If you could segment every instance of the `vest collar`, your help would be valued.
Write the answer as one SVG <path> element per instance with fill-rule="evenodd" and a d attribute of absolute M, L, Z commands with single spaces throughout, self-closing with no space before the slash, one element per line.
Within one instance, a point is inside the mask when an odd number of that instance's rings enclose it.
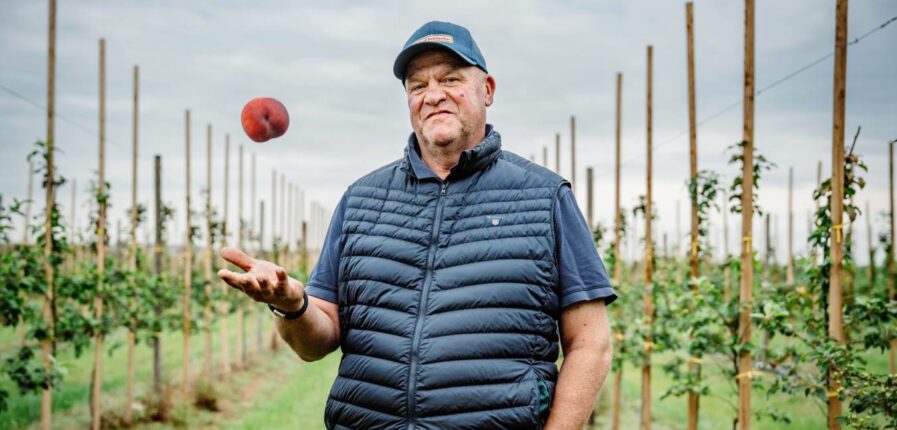
<path fill-rule="evenodd" d="M 483 169 L 494 161 L 501 153 L 501 137 L 491 124 L 486 124 L 486 137 L 475 147 L 462 152 L 458 162 L 450 171 L 450 176 L 465 175 Z M 413 131 L 408 139 L 408 143 L 404 151 L 404 156 L 400 168 L 418 179 L 438 178 L 427 165 L 423 162 L 419 153 L 419 145 Z"/>

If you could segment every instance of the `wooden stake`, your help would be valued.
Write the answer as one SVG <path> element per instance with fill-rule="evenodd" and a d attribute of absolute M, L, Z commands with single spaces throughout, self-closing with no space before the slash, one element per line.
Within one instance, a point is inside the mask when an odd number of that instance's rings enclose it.
<path fill-rule="evenodd" d="M 212 208 L 211 204 L 212 186 L 211 172 L 212 156 L 212 125 L 207 123 L 207 149 L 206 202 L 205 206 L 206 218 L 206 248 L 204 254 L 204 276 L 207 280 L 204 288 L 206 297 L 211 297 L 212 293 L 213 240 L 212 223 Z M 207 300 L 204 306 L 203 315 L 205 329 L 203 330 L 205 350 L 204 351 L 204 372 L 206 378 L 211 378 L 213 374 L 213 364 L 212 357 L 213 349 L 212 326 L 212 315 L 211 300 Z"/>
<path fill-rule="evenodd" d="M 280 213 L 278 219 L 280 224 L 278 228 L 279 242 L 280 246 L 277 264 L 283 265 L 283 259 L 285 255 L 286 245 L 286 208 L 288 205 L 286 199 L 286 195 L 285 174 L 281 172 L 280 181 L 280 196 L 279 203 L 280 201 L 279 209 Z"/>
<path fill-rule="evenodd" d="M 55 204 L 54 184 L 55 180 L 54 165 L 55 90 L 55 54 L 56 32 L 56 0 L 48 0 L 48 63 L 47 86 L 47 141 L 46 178 L 44 182 L 46 190 L 44 232 L 50 232 L 52 228 L 52 221 Z M 55 293 L 54 268 L 51 262 L 53 251 L 53 240 L 46 240 L 44 246 L 44 259 L 43 263 L 46 288 L 41 310 L 42 320 L 49 329 L 49 335 L 41 341 L 42 357 L 45 372 L 49 375 L 52 371 L 55 351 Z M 42 388 L 41 395 L 41 430 L 50 430 L 52 426 L 52 387 L 47 385 Z"/>
<path fill-rule="evenodd" d="M 560 133 L 556 133 L 555 140 L 555 172 L 560 175 L 561 173 L 561 150 L 560 137 Z"/>
<path fill-rule="evenodd" d="M 893 302 L 897 300 L 895 282 L 897 282 L 897 263 L 895 263 L 895 245 L 895 214 L 895 199 L 894 184 L 895 180 L 894 169 L 894 146 L 897 142 L 897 138 L 889 143 L 889 197 L 890 207 L 889 212 L 890 230 L 890 252 L 887 257 L 890 276 L 888 276 L 888 292 L 889 300 Z M 889 374 L 893 375 L 897 373 L 897 338 L 891 340 L 890 347 Z"/>
<path fill-rule="evenodd" d="M 542 163 L 543 167 L 547 168 L 549 167 L 548 160 L 548 146 L 544 144 L 542 154 Z"/>
<path fill-rule="evenodd" d="M 793 175 L 794 171 L 793 166 L 789 168 L 788 203 L 788 230 L 787 265 L 786 280 L 787 286 L 792 287 L 794 286 L 794 265 L 793 234 L 793 223 L 794 219 L 793 210 Z"/>
<path fill-rule="evenodd" d="M 263 349 L 263 334 L 264 316 L 262 306 L 257 306 L 257 330 L 256 334 L 257 346 L 257 352 L 261 352 Z M 265 217 L 265 206 L 263 200 L 259 202 L 259 236 L 260 238 L 264 237 L 265 229 L 264 230 L 265 225 L 264 221 Z M 262 239 L 260 239 L 259 255 L 264 252 L 263 243 Z"/>
<path fill-rule="evenodd" d="M 231 371 L 230 338 L 229 330 L 228 313 L 230 305 L 227 301 L 222 301 L 218 307 L 221 320 L 220 324 L 221 346 L 221 358 L 222 372 L 226 374 Z M 224 173 L 223 200 L 223 215 L 221 237 L 221 246 L 229 246 L 228 216 L 229 212 L 229 149 L 230 145 L 229 134 L 225 134 Z M 220 284 L 224 295 L 230 294 L 230 288 L 223 280 Z"/>
<path fill-rule="evenodd" d="M 751 241 L 753 209 L 753 153 L 754 149 L 753 132 L 755 83 L 754 78 L 754 0 L 745 0 L 745 17 L 743 103 L 743 137 L 744 147 L 742 177 L 742 231 L 740 291 L 739 343 L 744 347 L 738 358 L 738 372 L 736 379 L 738 386 L 738 430 L 749 430 L 751 426 L 751 417 L 750 412 L 752 364 L 751 351 L 745 346 L 751 342 L 751 324 L 753 269 L 753 262 Z"/>
<path fill-rule="evenodd" d="M 728 202 L 729 200 L 727 191 L 723 190 L 722 197 L 722 208 L 723 230 L 724 261 L 728 263 L 730 255 L 729 238 L 728 211 L 729 213 Z M 724 300 L 727 304 L 731 297 L 731 281 L 730 266 L 726 263 L 723 270 L 723 292 Z"/>
<path fill-rule="evenodd" d="M 689 122 L 689 141 L 690 177 L 692 182 L 696 182 L 698 169 L 697 162 L 696 112 L 695 89 L 694 42 L 693 3 L 687 2 L 686 7 L 688 98 Z M 690 274 L 693 280 L 700 276 L 699 266 L 700 243 L 697 194 L 691 200 L 691 244 L 689 257 L 690 267 Z M 699 397 L 697 393 L 689 392 L 687 403 L 687 429 L 696 430 L 698 425 Z M 689 360 L 689 372 L 694 375 L 700 380 L 700 373 L 701 369 L 696 360 Z M 692 283 L 691 290 L 695 291 L 696 285 Z"/>
<path fill-rule="evenodd" d="M 622 221 L 620 203 L 620 192 L 621 122 L 622 73 L 617 73 L 616 78 L 615 128 L 615 195 L 614 218 L 614 240 L 613 251 L 614 255 L 613 284 L 619 286 L 621 278 L 621 269 L 622 265 L 620 251 L 622 227 Z M 614 374 L 614 380 L 612 410 L 612 430 L 620 430 L 620 425 L 622 378 L 622 367 Z M 618 332 L 614 334 L 616 341 L 623 340 L 623 334 Z"/>
<path fill-rule="evenodd" d="M 570 119 L 571 147 L 571 188 L 575 194 L 576 178 L 576 157 L 575 153 L 576 131 L 576 127 L 575 116 L 571 115 Z"/>
<path fill-rule="evenodd" d="M 830 253 L 831 259 L 829 299 L 829 337 L 839 343 L 843 343 L 842 306 L 842 260 L 843 256 L 842 219 L 844 192 L 844 132 L 846 77 L 846 64 L 848 0 L 836 0 L 835 56 L 834 65 L 834 90 L 832 160 L 832 190 L 831 209 L 833 230 Z M 842 428 L 836 419 L 841 415 L 842 405 L 838 395 L 828 395 L 828 428 L 832 430 Z M 829 393 L 834 394 L 840 390 L 840 382 L 829 373 Z"/>
<path fill-rule="evenodd" d="M 103 315 L 103 307 L 105 263 L 106 217 L 107 202 L 105 198 L 100 198 L 98 202 L 98 222 L 96 230 L 97 262 L 97 290 L 94 300 L 94 319 L 101 322 Z M 106 192 L 105 181 L 105 40 L 101 38 L 99 42 L 99 157 L 98 180 L 98 194 L 104 197 Z M 102 330 L 98 330 L 94 336 L 95 346 L 94 365 L 92 374 L 91 417 L 91 429 L 99 430 L 101 426 L 101 404 L 102 364 L 104 335 Z"/>
<path fill-rule="evenodd" d="M 163 243 L 162 232 L 163 228 L 161 190 L 161 155 L 154 155 L 154 193 L 155 209 L 154 213 L 155 223 L 155 245 L 153 249 L 154 261 L 154 272 L 156 276 L 161 276 L 163 269 Z M 161 396 L 162 392 L 163 371 L 162 360 L 161 341 L 158 333 L 154 333 L 152 337 L 153 361 L 153 387 L 156 397 Z M 158 305 L 154 309 L 157 318 L 161 316 L 162 310 Z"/>
<path fill-rule="evenodd" d="M 25 213 L 22 244 L 27 245 L 29 244 L 30 225 L 31 215 L 31 209 L 33 197 L 33 180 L 34 170 L 33 161 L 29 160 L 28 180 L 27 191 L 27 199 L 25 207 Z"/>
<path fill-rule="evenodd" d="M 137 179 L 138 172 L 137 168 L 138 150 L 138 121 L 139 69 L 136 64 L 133 68 L 133 100 L 132 123 L 132 161 L 131 202 L 129 262 L 129 268 L 133 273 L 137 271 Z M 136 321 L 132 316 L 127 333 L 127 352 L 128 356 L 125 411 L 125 422 L 129 424 L 132 422 L 132 410 L 134 391 L 134 376 L 136 333 Z M 134 310 L 134 297 L 129 298 L 130 308 Z"/>
<path fill-rule="evenodd" d="M 238 154 L 238 223 L 238 248 L 245 252 L 245 247 L 246 223 L 244 217 L 244 156 L 243 145 L 240 144 Z M 241 369 L 245 368 L 246 363 L 248 359 L 248 351 L 246 341 L 246 324 L 244 316 L 245 300 L 240 296 L 240 302 L 236 308 L 236 315 L 238 327 L 237 336 L 237 342 L 240 352 L 237 356 L 237 366 Z"/>
<path fill-rule="evenodd" d="M 874 285 L 877 271 L 875 265 L 875 249 L 873 243 L 873 237 L 871 221 L 872 213 L 870 210 L 869 201 L 865 200 L 865 215 L 867 238 L 867 254 L 870 262 L 867 265 L 867 278 L 869 285 Z"/>
<path fill-rule="evenodd" d="M 645 233 L 644 270 L 643 306 L 645 320 L 649 328 L 644 340 L 644 347 L 646 356 L 642 368 L 642 408 L 641 421 L 643 430 L 650 430 L 652 417 L 651 412 L 651 354 L 653 343 L 654 314 L 653 309 L 653 279 L 652 202 L 652 124 L 653 114 L 652 97 L 653 47 L 649 45 L 647 49 L 647 82 L 646 137 L 647 142 L 646 163 Z"/>
<path fill-rule="evenodd" d="M 277 173 L 275 169 L 272 172 L 271 186 L 272 184 L 271 205 L 271 227 L 272 249 L 272 262 L 275 257 L 273 252 L 276 247 L 277 240 L 276 225 L 277 227 L 276 218 L 276 214 L 277 192 L 276 194 L 277 186 Z"/>
<path fill-rule="evenodd" d="M 593 167 L 587 167 L 586 174 L 586 193 L 587 215 L 587 220 L 590 232 L 592 232 L 594 228 L 593 207 L 594 206 L 593 199 L 593 187 L 594 183 L 593 174 Z"/>
<path fill-rule="evenodd" d="M 185 212 L 186 221 L 185 226 L 184 259 L 184 275 L 183 316 L 183 332 L 182 384 L 185 397 L 189 397 L 191 393 L 190 370 L 190 345 L 191 317 L 192 273 L 193 247 L 192 238 L 190 188 L 190 110 L 185 110 Z"/>

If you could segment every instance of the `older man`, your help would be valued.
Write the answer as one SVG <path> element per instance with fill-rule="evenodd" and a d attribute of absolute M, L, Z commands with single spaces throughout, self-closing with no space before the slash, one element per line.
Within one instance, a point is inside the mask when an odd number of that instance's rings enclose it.
<path fill-rule="evenodd" d="M 339 347 L 343 355 L 324 413 L 327 429 L 580 429 L 587 418 L 610 365 L 609 332 L 605 305 L 616 298 L 566 179 L 501 148 L 501 135 L 486 121 L 486 110 L 493 102 L 496 84 L 478 47 L 466 29 L 450 23 L 429 22 L 412 34 L 394 63 L 394 74 L 405 86 L 412 129 L 403 158 L 375 170 L 349 186 L 334 213 L 321 256 L 305 287 L 273 263 L 251 258 L 232 248 L 222 249 L 222 256 L 247 272 L 240 274 L 222 269 L 220 277 L 255 300 L 270 304 L 280 334 L 304 361 L 318 360 Z M 558 372 L 559 340 L 565 356 Z"/>

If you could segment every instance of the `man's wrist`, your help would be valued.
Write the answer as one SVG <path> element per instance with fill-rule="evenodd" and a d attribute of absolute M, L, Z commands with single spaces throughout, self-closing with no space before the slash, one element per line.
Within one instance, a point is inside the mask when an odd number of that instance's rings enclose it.
<path fill-rule="evenodd" d="M 303 290 L 303 296 L 301 300 L 301 305 L 298 309 L 294 310 L 289 310 L 276 307 L 269 303 L 268 305 L 269 309 L 276 315 L 284 319 L 290 320 L 294 320 L 299 318 L 307 311 L 308 303 L 308 298 L 307 293 Z"/>

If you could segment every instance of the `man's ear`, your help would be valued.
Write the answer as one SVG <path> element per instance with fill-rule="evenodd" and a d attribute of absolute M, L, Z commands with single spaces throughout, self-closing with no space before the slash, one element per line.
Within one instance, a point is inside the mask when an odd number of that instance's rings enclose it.
<path fill-rule="evenodd" d="M 486 74 L 484 79 L 485 91 L 485 104 L 488 108 L 493 103 L 496 86 L 496 82 L 494 78 L 491 74 Z"/>

